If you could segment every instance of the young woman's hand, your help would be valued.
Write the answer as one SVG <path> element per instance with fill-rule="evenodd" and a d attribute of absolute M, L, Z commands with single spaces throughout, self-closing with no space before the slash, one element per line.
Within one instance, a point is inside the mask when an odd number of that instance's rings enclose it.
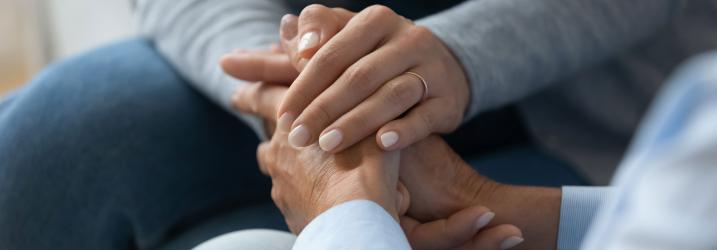
<path fill-rule="evenodd" d="M 282 43 L 292 65 L 301 72 L 290 88 L 278 111 L 278 117 L 294 121 L 289 138 L 290 145 L 297 147 L 307 146 L 317 141 L 323 150 L 336 153 L 348 147 L 377 131 L 376 140 L 379 146 L 385 150 L 402 149 L 434 133 L 449 133 L 459 126 L 468 103 L 469 93 L 467 80 L 460 64 L 443 43 L 427 29 L 413 23 L 383 6 L 372 6 L 358 13 L 312 5 L 303 10 L 299 17 L 286 16 L 282 22 Z"/>
<path fill-rule="evenodd" d="M 384 152 L 368 139 L 362 141 L 340 153 L 330 154 L 321 150 L 315 145 L 298 149 L 289 146 L 287 140 L 290 124 L 278 120 L 278 127 L 271 141 L 261 145 L 257 153 L 262 172 L 272 177 L 272 198 L 285 216 L 287 223 L 293 232 L 298 233 L 315 217 L 331 207 L 353 199 L 367 199 L 375 202 L 383 207 L 396 218 L 400 218 L 400 223 L 413 249 L 506 249 L 521 243 L 522 231 L 513 225 L 493 223 L 494 213 L 482 205 L 468 205 L 466 199 L 476 198 L 469 192 L 455 190 L 450 187 L 465 182 L 454 182 L 452 178 L 440 178 L 459 173 L 453 168 L 435 178 L 430 173 L 442 170 L 438 164 L 427 166 L 415 166 L 421 163 L 421 156 L 402 154 L 400 164 L 401 172 L 420 171 L 406 178 L 408 182 L 419 187 L 405 187 L 398 175 L 399 169 L 398 152 Z M 257 83 L 240 90 L 236 105 L 240 109 L 276 123 L 275 116 L 278 104 L 287 91 L 285 86 Z M 410 154 L 419 154 L 433 160 L 455 157 L 436 136 L 422 141 L 406 150 Z M 427 219 L 419 220 L 406 212 L 411 210 L 420 211 Z M 484 180 L 468 178 L 483 187 Z M 427 148 L 439 149 L 428 152 L 418 152 Z M 455 198 L 458 200 L 446 202 L 446 198 Z M 448 206 L 445 208 L 429 208 L 436 206 Z M 409 190 L 421 191 L 412 194 Z M 425 153 L 433 153 L 432 157 Z"/>

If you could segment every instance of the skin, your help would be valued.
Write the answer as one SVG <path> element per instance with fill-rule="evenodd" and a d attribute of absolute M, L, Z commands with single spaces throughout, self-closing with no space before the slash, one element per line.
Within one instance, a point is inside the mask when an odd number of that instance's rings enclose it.
<path fill-rule="evenodd" d="M 285 178 L 296 174 L 277 174 L 282 181 L 275 180 L 277 173 L 272 173 L 267 166 L 274 166 L 282 172 L 321 165 L 323 169 L 332 169 L 326 163 L 349 162 L 350 169 L 363 170 L 364 165 L 367 172 L 377 173 L 375 166 L 360 164 L 356 162 L 382 163 L 378 160 L 362 161 L 357 152 L 378 153 L 378 148 L 367 140 L 339 154 L 340 158 L 355 159 L 351 161 L 338 161 L 315 145 L 297 150 L 286 143 L 287 132 L 274 134 L 271 144 L 279 143 L 281 151 L 267 149 L 267 144 L 261 146 L 258 155 L 264 172 L 269 173 L 274 181 L 273 197 L 279 207 L 297 207 L 307 209 L 300 213 L 288 213 L 287 221 L 296 232 L 317 215 L 334 205 L 353 199 L 365 199 L 375 201 L 389 211 L 401 211 L 397 216 L 415 249 L 444 249 L 453 247 L 425 246 L 438 241 L 455 244 L 457 232 L 467 232 L 462 230 L 425 229 L 417 225 L 433 225 L 439 228 L 461 221 L 474 221 L 490 207 L 497 217 L 487 227 L 472 238 L 468 238 L 465 249 L 499 249 L 502 242 L 511 237 L 525 237 L 525 242 L 514 249 L 556 249 L 557 231 L 561 194 L 559 189 L 507 185 L 495 182 L 479 174 L 459 157 L 440 137 L 431 136 L 401 151 L 398 184 L 401 188 L 392 185 L 364 184 L 358 179 L 344 178 L 344 182 L 320 182 L 331 184 L 315 185 L 300 181 L 318 178 L 314 177 Z M 255 112 L 264 117 L 270 117 L 275 109 L 261 103 L 281 101 L 287 88 L 278 85 L 259 83 L 242 89 L 240 101 L 235 104 L 243 110 Z M 334 190 L 332 194 L 322 197 L 329 202 L 306 205 L 306 201 L 318 200 L 294 193 L 308 187 L 312 188 L 321 187 Z M 382 192 L 402 193 L 405 186 L 405 194 L 393 196 L 396 200 L 382 196 Z M 465 219 L 471 215 L 457 215 L 463 213 L 470 214 L 474 208 L 473 220 Z M 296 222 L 290 222 L 295 214 L 302 214 Z M 381 190 L 358 190 L 383 186 Z M 379 169 L 394 169 L 382 165 Z M 386 178 L 371 177 L 372 181 Z M 315 191 L 302 191 L 306 193 L 318 193 Z M 370 174 L 359 174 L 355 176 L 367 176 Z M 286 184 L 290 188 L 280 188 Z M 283 138 L 278 143 L 276 138 Z"/>
<path fill-rule="evenodd" d="M 471 206 L 451 212 L 444 217 L 421 222 L 406 214 L 411 203 L 411 195 L 399 179 L 399 169 L 402 165 L 399 158 L 400 152 L 385 152 L 379 148 L 369 138 L 338 154 L 329 154 L 315 146 L 296 149 L 287 144 L 290 121 L 276 121 L 277 127 L 271 141 L 261 145 L 257 153 L 262 172 L 272 177 L 272 198 L 282 212 L 292 232 L 298 233 L 314 218 L 332 207 L 348 201 L 360 199 L 373 201 L 380 205 L 400 223 L 414 249 L 500 249 L 505 239 L 512 237 L 520 237 L 521 233 L 516 226 L 505 224 L 496 224 L 484 229 L 486 224 L 476 225 L 487 214 L 495 215 L 488 208 L 479 205 Z M 258 83 L 240 91 L 242 98 L 236 104 L 242 110 L 270 119 L 278 104 L 287 89 L 281 86 Z"/>
<path fill-rule="evenodd" d="M 509 186 L 494 182 L 478 174 L 450 149 L 439 137 L 430 136 L 402 150 L 400 173 L 400 181 L 405 184 L 407 191 L 412 194 L 407 212 L 410 220 L 401 219 L 402 226 L 407 221 L 415 223 L 446 217 L 464 208 L 479 205 L 485 205 L 500 211 L 493 223 L 509 223 L 519 226 L 523 232 L 514 227 L 500 227 L 504 236 L 519 236 L 525 234 L 526 242 L 517 248 L 534 249 L 556 249 L 557 228 L 561 195 L 559 189 L 552 189 L 531 187 Z M 286 99 L 274 93 L 273 86 L 281 85 L 290 86 L 301 71 L 306 69 L 310 63 L 305 57 L 310 57 L 320 49 L 308 52 L 297 49 L 298 37 L 298 17 L 287 15 L 282 21 L 282 47 L 274 46 L 271 52 L 251 52 L 241 51 L 225 56 L 221 63 L 226 72 L 237 78 L 249 81 L 269 81 L 261 79 L 268 79 L 274 84 L 259 84 L 240 90 L 235 97 L 235 104 L 245 110 L 257 110 L 257 104 L 270 100 L 274 104 Z M 276 118 L 272 114 L 282 113 L 274 109 L 263 115 L 269 125 Z M 339 22 L 333 30 L 340 30 L 345 24 Z M 293 66 L 293 72 L 276 72 Z M 244 69 L 252 67 L 262 69 L 248 72 Z M 321 45 L 328 43 L 324 39 L 329 36 L 322 35 Z M 289 122 L 295 118 L 290 117 Z"/>
<path fill-rule="evenodd" d="M 498 211 L 492 225 L 512 224 L 518 227 L 507 226 L 501 227 L 503 240 L 511 236 L 523 236 L 526 241 L 515 249 L 556 249 L 561 193 L 559 189 L 504 185 L 483 177 L 460 158 L 440 137 L 430 136 L 425 139 L 401 151 L 400 180 L 410 194 L 410 205 L 401 221 L 402 225 L 444 218 L 460 210 L 473 206 L 486 206 Z M 239 109 L 264 117 L 268 127 L 274 127 L 276 123 L 275 114 L 276 104 L 282 101 L 286 91 L 286 87 L 292 80 L 283 79 L 283 81 L 269 84 L 259 83 L 249 85 L 237 91 L 235 98 L 235 106 Z M 264 64 L 260 67 L 273 67 L 272 63 L 280 62 L 286 65 L 293 65 L 284 51 L 275 47 L 273 52 L 265 52 L 267 56 L 284 58 L 276 61 L 244 60 L 245 55 L 234 53 L 226 56 L 222 61 L 223 68 L 240 66 L 249 63 Z M 264 78 L 254 72 L 246 72 L 255 80 Z M 242 72 L 231 68 L 240 79 L 245 79 Z"/>
<path fill-rule="evenodd" d="M 358 13 L 354 13 L 341 9 L 332 9 L 319 5 L 312 5 L 303 10 L 299 17 L 286 16 L 282 22 L 282 43 L 289 54 L 293 65 L 300 69 L 300 73 L 290 87 L 287 95 L 277 110 L 277 117 L 288 116 L 294 118 L 289 136 L 291 145 L 298 147 L 308 146 L 318 141 L 323 150 L 334 153 L 342 151 L 375 132 L 377 144 L 385 150 L 395 150 L 404 148 L 434 133 L 447 133 L 455 130 L 462 120 L 468 101 L 468 83 L 461 66 L 445 45 L 427 29 L 413 23 L 383 6 L 372 6 Z M 421 75 L 429 86 L 426 94 L 421 79 L 404 73 L 410 71 Z M 383 136 L 391 133 L 396 141 L 388 145 Z M 307 42 L 307 35 L 312 38 L 313 43 Z"/>

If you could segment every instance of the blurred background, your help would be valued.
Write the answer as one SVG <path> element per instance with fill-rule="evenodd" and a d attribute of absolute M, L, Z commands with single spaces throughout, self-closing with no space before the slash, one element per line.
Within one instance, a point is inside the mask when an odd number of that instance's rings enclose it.
<path fill-rule="evenodd" d="M 134 32 L 131 11 L 131 0 L 0 0 L 0 98 L 23 84 L 46 65 L 53 62 L 96 47 L 114 40 L 132 36 Z"/>

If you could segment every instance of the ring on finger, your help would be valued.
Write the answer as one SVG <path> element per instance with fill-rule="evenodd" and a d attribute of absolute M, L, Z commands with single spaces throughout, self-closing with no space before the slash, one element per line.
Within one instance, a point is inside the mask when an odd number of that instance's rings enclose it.
<path fill-rule="evenodd" d="M 423 94 L 421 101 L 425 101 L 427 99 L 429 91 L 429 88 L 428 83 L 424 77 L 417 73 L 411 71 L 407 71 L 405 74 L 411 75 L 421 81 L 422 84 L 424 89 Z"/>

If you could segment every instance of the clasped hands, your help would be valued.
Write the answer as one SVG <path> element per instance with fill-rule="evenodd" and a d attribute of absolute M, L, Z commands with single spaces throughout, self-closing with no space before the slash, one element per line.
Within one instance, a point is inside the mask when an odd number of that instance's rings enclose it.
<path fill-rule="evenodd" d="M 496 201 L 496 196 L 509 187 L 480 176 L 433 133 L 449 133 L 459 125 L 468 102 L 468 85 L 460 64 L 440 40 L 430 32 L 382 6 L 374 6 L 358 13 L 312 4 L 298 16 L 286 15 L 281 22 L 281 43 L 266 51 L 238 50 L 225 56 L 220 64 L 232 77 L 254 83 L 238 89 L 232 101 L 238 109 L 261 116 L 272 139 L 260 145 L 257 153 L 262 172 L 272 177 L 272 198 L 282 212 L 291 230 L 297 234 L 315 217 L 334 206 L 347 201 L 359 199 L 370 200 L 380 205 L 401 224 L 414 249 L 507 249 L 522 242 L 522 231 L 514 225 L 497 223 L 493 220 L 496 214 L 484 206 Z M 426 89 L 418 78 L 403 73 L 411 71 L 419 74 L 432 84 Z"/>

